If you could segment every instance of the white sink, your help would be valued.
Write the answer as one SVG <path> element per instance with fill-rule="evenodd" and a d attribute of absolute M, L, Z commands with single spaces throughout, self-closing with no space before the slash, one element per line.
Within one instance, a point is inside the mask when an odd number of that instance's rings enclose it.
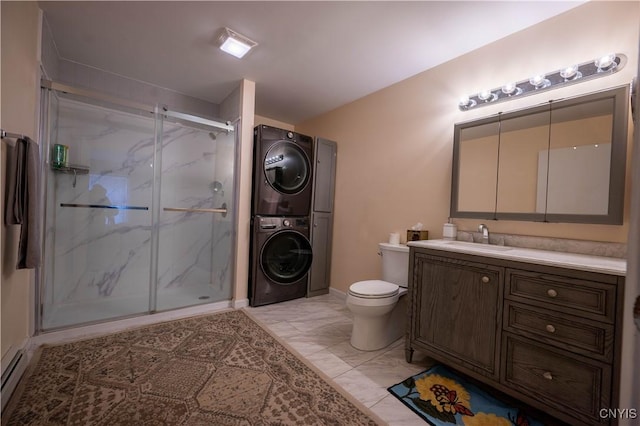
<path fill-rule="evenodd" d="M 476 250 L 481 251 L 500 251 L 498 252 L 508 251 L 512 250 L 512 247 L 486 244 L 460 241 L 443 241 L 442 244 L 453 246 L 457 246 Z"/>

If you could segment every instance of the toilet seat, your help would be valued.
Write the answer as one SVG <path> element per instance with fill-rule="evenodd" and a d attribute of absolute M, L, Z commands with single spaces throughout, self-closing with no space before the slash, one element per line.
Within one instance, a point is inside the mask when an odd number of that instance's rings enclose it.
<path fill-rule="evenodd" d="M 352 284 L 349 289 L 349 295 L 359 298 L 368 299 L 381 299 L 390 298 L 399 295 L 399 286 L 382 280 L 368 280 L 366 281 L 362 281 Z"/>

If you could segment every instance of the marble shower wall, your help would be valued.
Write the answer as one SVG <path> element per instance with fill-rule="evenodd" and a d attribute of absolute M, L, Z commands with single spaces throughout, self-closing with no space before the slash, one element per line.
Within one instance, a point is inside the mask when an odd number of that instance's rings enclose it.
<path fill-rule="evenodd" d="M 230 256 L 232 223 L 234 158 L 233 153 L 234 135 L 187 127 L 180 124 L 165 123 L 163 127 L 158 271 L 158 297 L 160 306 L 173 306 L 170 299 L 176 290 L 186 291 L 199 297 L 208 297 L 208 301 L 217 301 L 229 299 L 231 295 Z M 220 209 L 224 203 L 230 211 L 224 218 L 221 213 L 176 212 L 163 210 L 167 208 Z"/>
<path fill-rule="evenodd" d="M 150 288 L 153 223 L 154 120 L 152 116 L 122 112 L 61 98 L 56 115 L 52 114 L 51 146 L 56 143 L 69 146 L 69 163 L 89 167 L 89 174 L 75 175 L 47 169 L 47 204 L 45 296 L 44 300 L 51 310 L 102 301 L 127 300 L 127 314 L 147 312 Z M 232 211 L 234 203 L 233 192 L 233 155 L 222 159 L 219 154 L 233 152 L 234 133 L 212 140 L 207 131 L 165 122 L 162 149 L 162 165 L 158 238 L 158 305 L 164 294 L 193 290 L 198 296 L 209 296 L 208 300 L 193 299 L 192 304 L 228 299 L 231 294 L 230 260 L 233 211 L 224 219 L 220 214 L 165 212 L 162 207 L 217 208 L 225 201 Z M 118 209 L 71 207 L 64 204 L 129 206 L 144 209 Z M 212 191 L 214 181 L 223 182 L 224 191 Z M 168 303 L 167 308 L 179 307 Z"/>
<path fill-rule="evenodd" d="M 89 168 L 89 173 L 76 175 L 49 170 L 48 186 L 54 188 L 54 195 L 47 200 L 47 210 L 53 214 L 47 228 L 47 234 L 53 237 L 53 273 L 48 274 L 46 290 L 53 296 L 47 299 L 56 305 L 82 303 L 98 298 L 143 296 L 148 294 L 149 287 L 151 236 L 151 217 L 154 139 L 154 123 L 153 118 L 118 112 L 62 98 L 59 102 L 57 125 L 52 134 L 51 145 L 57 143 L 69 146 L 69 163 Z M 67 204 L 110 206 L 114 205 L 140 207 L 148 210 L 122 210 L 102 208 L 71 207 Z M 148 297 L 141 297 L 141 303 L 148 301 Z"/>

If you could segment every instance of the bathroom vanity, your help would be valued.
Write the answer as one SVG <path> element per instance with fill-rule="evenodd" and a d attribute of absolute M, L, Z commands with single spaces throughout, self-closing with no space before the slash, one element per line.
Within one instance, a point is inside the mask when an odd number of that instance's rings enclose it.
<path fill-rule="evenodd" d="M 434 359 L 572 425 L 601 425 L 610 423 L 599 415 L 602 408 L 618 408 L 618 393 L 620 370 L 621 322 L 626 262 L 620 259 L 454 241 L 431 240 L 410 243 L 409 302 L 409 320 L 406 339 L 406 358 L 410 363 L 415 349 Z"/>

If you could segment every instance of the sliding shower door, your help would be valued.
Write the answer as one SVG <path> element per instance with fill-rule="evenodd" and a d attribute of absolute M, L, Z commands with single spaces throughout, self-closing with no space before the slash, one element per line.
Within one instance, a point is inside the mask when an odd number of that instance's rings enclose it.
<path fill-rule="evenodd" d="M 46 185 L 45 262 L 44 285 L 41 291 L 42 328 L 47 329 L 149 312 L 149 290 L 152 226 L 152 196 L 154 144 L 154 121 L 152 116 L 120 111 L 51 94 L 49 146 L 45 155 Z M 67 163 L 62 165 L 54 164 L 50 155 L 55 144 L 67 146 L 68 155 Z"/>
<path fill-rule="evenodd" d="M 38 299 L 40 306 L 40 330 L 47 330 L 132 316 L 231 299 L 232 291 L 234 211 L 235 197 L 236 135 L 234 127 L 171 111 L 156 112 L 131 108 L 53 90 L 44 94 L 43 125 L 43 176 L 45 204 L 44 262 L 41 271 Z M 52 152 L 68 151 L 68 159 L 62 165 L 53 161 Z"/>
<path fill-rule="evenodd" d="M 235 132 L 183 120 L 168 121 L 172 118 L 162 116 L 161 154 L 162 166 L 159 203 L 159 232 L 158 243 L 156 307 L 158 311 L 202 303 L 231 299 L 231 262 L 233 218 L 233 198 L 235 159 Z"/>

